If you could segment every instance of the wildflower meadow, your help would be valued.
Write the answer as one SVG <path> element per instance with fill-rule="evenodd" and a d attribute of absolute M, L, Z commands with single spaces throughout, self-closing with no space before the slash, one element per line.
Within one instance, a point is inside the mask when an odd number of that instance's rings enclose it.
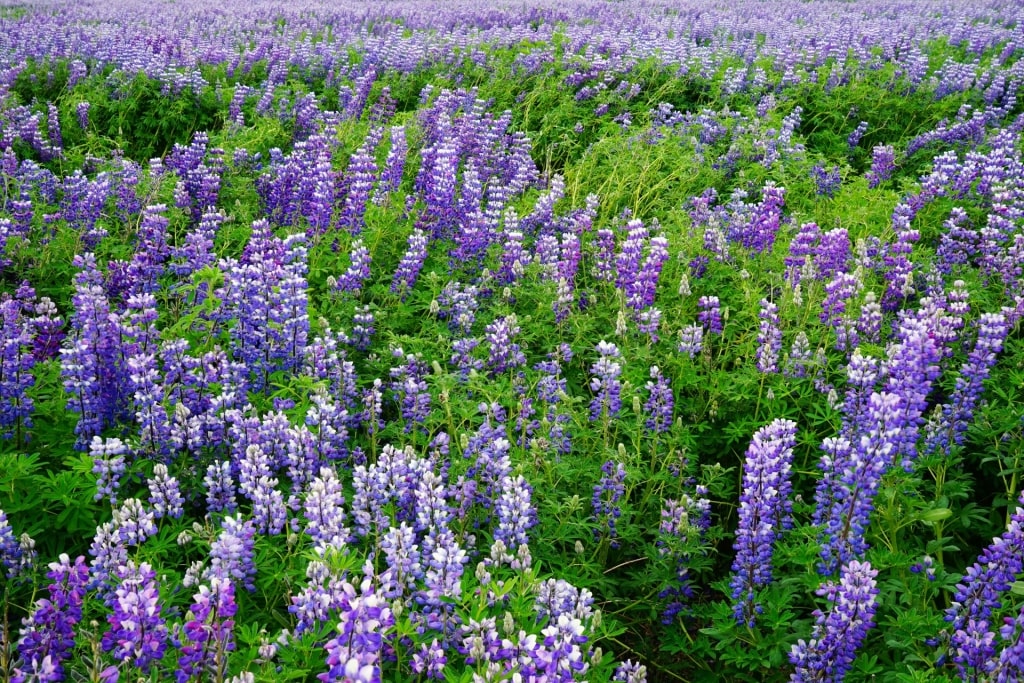
<path fill-rule="evenodd" d="M 0 683 L 569 682 L 843 681 L 1012 683 L 1024 680 L 1024 5 L 1017 0 L 221 0 L 0 0 Z"/>

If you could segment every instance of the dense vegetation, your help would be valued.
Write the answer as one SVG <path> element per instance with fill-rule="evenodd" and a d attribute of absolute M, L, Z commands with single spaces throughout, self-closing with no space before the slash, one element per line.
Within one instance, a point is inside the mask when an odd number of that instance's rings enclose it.
<path fill-rule="evenodd" d="M 0 6 L 0 593 L 0 681 L 505 681 L 1024 681 L 1024 166 L 1022 162 L 1024 6 L 1016 2 L 757 1 L 712 5 L 698 0 L 310 3 L 108 0 L 92 3 L 43 2 Z"/>

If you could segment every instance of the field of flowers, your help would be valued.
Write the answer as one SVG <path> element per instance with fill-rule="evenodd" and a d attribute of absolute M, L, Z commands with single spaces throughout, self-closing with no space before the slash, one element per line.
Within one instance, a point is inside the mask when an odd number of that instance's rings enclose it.
<path fill-rule="evenodd" d="M 757 0 L 277 1 L 263 0 L 3 0 L 0 12 L 0 682 L 539 681 L 1024 681 L 1024 54 L 1024 5 L 1016 0 Z"/>

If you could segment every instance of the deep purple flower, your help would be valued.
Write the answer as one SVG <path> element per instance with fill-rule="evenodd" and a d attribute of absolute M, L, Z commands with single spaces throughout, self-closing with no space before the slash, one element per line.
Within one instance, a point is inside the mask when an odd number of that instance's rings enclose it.
<path fill-rule="evenodd" d="M 771 561 L 774 542 L 792 525 L 789 495 L 792 485 L 789 479 L 797 426 L 793 421 L 779 419 L 755 432 L 748 450 L 744 467 L 743 489 L 740 497 L 739 522 L 734 545 L 736 556 L 731 567 L 734 573 L 731 583 L 735 617 L 738 622 L 752 627 L 761 609 L 756 600 L 755 590 L 768 584 L 772 577 Z"/>
<path fill-rule="evenodd" d="M 649 432 L 657 434 L 666 433 L 672 424 L 674 405 L 674 396 L 668 379 L 657 366 L 651 366 L 650 375 L 653 381 L 646 382 L 646 387 L 649 393 L 649 397 L 644 406 L 644 410 L 647 416 L 645 427 Z"/>
<path fill-rule="evenodd" d="M 592 500 L 592 507 L 595 517 L 599 524 L 607 529 L 607 537 L 611 543 L 611 547 L 618 547 L 616 521 L 621 515 L 622 511 L 619 502 L 625 494 L 625 486 L 626 470 L 622 464 L 609 459 L 602 467 L 602 476 L 598 484 L 594 486 Z M 604 535 L 603 530 L 595 527 L 594 534 L 599 541 Z"/>
<path fill-rule="evenodd" d="M 205 578 L 217 577 L 229 580 L 239 580 L 250 592 L 255 590 L 254 578 L 256 573 L 256 568 L 253 561 L 255 528 L 251 520 L 243 520 L 239 517 L 226 516 L 222 522 L 222 527 L 217 539 L 211 544 L 210 555 L 211 564 L 205 573 Z"/>
<path fill-rule="evenodd" d="M 801 640 L 793 647 L 788 658 L 797 667 L 791 677 L 792 683 L 805 683 L 813 681 L 841 682 L 852 666 L 856 652 L 873 625 L 878 591 L 875 579 L 878 572 L 871 567 L 869 563 L 853 560 L 842 566 L 838 585 L 829 582 L 818 590 L 818 594 L 829 599 L 831 606 L 827 613 L 815 610 L 816 624 L 810 641 Z"/>
<path fill-rule="evenodd" d="M 868 182 L 869 188 L 874 188 L 890 178 L 895 168 L 895 152 L 893 146 L 889 145 L 879 145 L 874 147 L 872 155 L 872 163 L 871 168 L 866 175 Z"/>
<path fill-rule="evenodd" d="M 497 319 L 485 328 L 485 339 L 489 345 L 489 352 L 486 365 L 493 377 L 510 371 L 525 364 L 526 359 L 518 344 L 513 341 L 521 330 L 515 315 L 511 314 Z"/>
<path fill-rule="evenodd" d="M 84 557 L 78 556 L 73 565 L 68 555 L 62 554 L 58 562 L 50 563 L 47 576 L 52 582 L 48 587 L 49 598 L 38 598 L 34 611 L 24 622 L 18 646 L 19 662 L 15 665 L 13 681 L 17 683 L 27 683 L 31 681 L 64 681 L 63 662 L 68 659 L 74 646 L 75 638 L 74 628 L 82 617 L 82 605 L 89 578 L 89 572 Z"/>
<path fill-rule="evenodd" d="M 702 327 L 705 334 L 723 334 L 723 326 L 719 298 L 716 296 L 701 296 L 698 301 L 698 306 L 699 310 L 697 318 Z"/>
<path fill-rule="evenodd" d="M 111 627 L 103 636 L 101 644 L 104 651 L 111 652 L 114 659 L 147 674 L 154 663 L 162 659 L 168 643 L 168 631 L 163 618 L 155 571 L 146 563 L 137 565 L 130 560 L 117 574 L 119 582 L 113 603 L 113 612 L 107 617 Z"/>
<path fill-rule="evenodd" d="M 622 386 L 620 378 L 622 370 L 621 362 L 616 361 L 621 355 L 616 345 L 602 340 L 596 347 L 599 357 L 597 361 L 591 368 L 592 378 L 589 386 L 595 395 L 590 404 L 590 421 L 603 420 L 610 420 L 617 417 L 621 409 L 621 392 Z"/>
<path fill-rule="evenodd" d="M 215 680 L 222 680 L 226 677 L 228 653 L 235 649 L 233 634 L 234 619 L 237 609 L 234 596 L 234 587 L 232 581 L 218 577 L 211 577 L 207 585 L 201 585 L 193 598 L 194 603 L 190 608 L 185 622 L 175 628 L 173 636 L 174 645 L 179 649 L 178 668 L 175 674 L 177 683 L 186 683 L 194 679 L 198 681 L 206 680 L 208 676 Z"/>

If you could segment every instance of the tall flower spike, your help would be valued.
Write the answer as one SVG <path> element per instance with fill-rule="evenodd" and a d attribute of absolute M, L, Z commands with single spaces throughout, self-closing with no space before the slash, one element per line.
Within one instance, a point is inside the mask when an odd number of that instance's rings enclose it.
<path fill-rule="evenodd" d="M 48 587 L 49 599 L 43 598 L 37 599 L 35 611 L 25 621 L 18 647 L 19 661 L 15 668 L 13 680 L 19 683 L 23 681 L 64 681 L 63 663 L 70 656 L 75 640 L 74 628 L 82 617 L 82 605 L 90 573 L 83 557 L 79 556 L 73 564 L 67 554 L 61 554 L 59 561 L 50 564 L 47 576 L 52 582 Z"/>
<path fill-rule="evenodd" d="M 616 345 L 602 340 L 597 346 L 599 358 L 591 368 L 592 376 L 590 386 L 595 395 L 590 404 L 590 417 L 592 421 L 600 419 L 613 419 L 618 416 L 621 406 L 621 394 L 622 386 L 619 378 L 622 372 L 622 366 L 617 360 L 621 355 Z"/>
<path fill-rule="evenodd" d="M 790 679 L 793 683 L 828 682 L 840 683 L 852 666 L 856 653 L 873 624 L 878 591 L 875 579 L 877 572 L 869 563 L 855 560 L 841 567 L 839 584 L 827 583 L 817 591 L 819 595 L 828 597 L 832 605 L 827 613 L 816 610 L 816 624 L 810 641 L 800 640 L 792 649 L 789 658 L 796 668 Z"/>
<path fill-rule="evenodd" d="M 792 487 L 789 477 L 797 425 L 789 420 L 778 419 L 756 432 L 748 449 L 744 467 L 743 490 L 740 497 L 739 522 L 734 545 L 737 554 L 732 566 L 734 574 L 731 584 L 735 616 L 738 622 L 752 627 L 761 608 L 756 602 L 755 590 L 770 583 L 772 576 L 772 552 L 774 543 L 791 524 L 791 502 L 788 495 Z"/>

